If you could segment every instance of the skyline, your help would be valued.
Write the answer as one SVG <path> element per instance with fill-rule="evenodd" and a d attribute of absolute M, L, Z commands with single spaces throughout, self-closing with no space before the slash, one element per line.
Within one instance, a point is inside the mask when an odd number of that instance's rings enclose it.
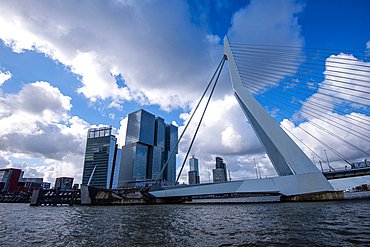
<path fill-rule="evenodd" d="M 128 114 L 142 108 L 165 119 L 167 123 L 175 122 L 181 134 L 184 125 L 222 56 L 223 38 L 226 34 L 230 41 L 257 44 L 287 45 L 349 50 L 370 51 L 370 24 L 369 19 L 370 3 L 364 1 L 240 1 L 233 3 L 226 1 L 212 1 L 205 3 L 194 1 L 154 1 L 138 2 L 118 1 L 102 1 L 31 1 L 1 1 L 0 12 L 0 38 L 2 42 L 0 49 L 0 102 L 1 106 L 0 123 L 3 131 L 0 135 L 0 168 L 11 167 L 24 169 L 27 176 L 43 176 L 45 181 L 52 182 L 55 177 L 66 176 L 74 177 L 77 184 L 82 175 L 87 129 L 104 125 L 112 125 L 118 132 L 118 141 Z M 254 159 L 262 165 L 261 170 L 263 175 L 272 175 L 274 171 L 254 133 L 243 114 L 233 95 L 228 70 L 224 67 L 220 80 L 191 153 L 199 160 L 201 182 L 207 182 L 216 156 L 223 157 L 233 179 L 255 178 Z M 180 167 L 196 124 L 189 126 L 189 131 L 180 144 L 177 166 Z M 354 185 L 370 182 L 368 176 L 352 179 Z M 187 164 L 179 181 L 187 181 Z M 330 160 L 336 159 L 328 153 Z"/>

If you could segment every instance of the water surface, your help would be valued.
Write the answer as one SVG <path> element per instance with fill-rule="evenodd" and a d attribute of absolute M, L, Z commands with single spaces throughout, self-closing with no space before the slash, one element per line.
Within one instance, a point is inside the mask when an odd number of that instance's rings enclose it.
<path fill-rule="evenodd" d="M 283 203 L 279 202 L 240 204 L 183 204 L 161 205 L 119 206 L 65 206 L 53 207 L 49 206 L 31 207 L 27 204 L 0 204 L 0 244 L 4 246 L 142 246 L 271 246 L 359 246 L 370 245 L 370 200 L 344 200 L 346 201 Z"/>

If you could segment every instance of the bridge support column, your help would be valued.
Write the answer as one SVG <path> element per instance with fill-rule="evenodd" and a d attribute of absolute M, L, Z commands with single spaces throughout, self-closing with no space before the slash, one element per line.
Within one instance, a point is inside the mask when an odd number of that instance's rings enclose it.
<path fill-rule="evenodd" d="M 342 191 L 331 191 L 327 192 L 313 193 L 305 194 L 290 196 L 281 196 L 280 199 L 282 201 L 292 202 L 293 201 L 301 202 L 308 201 L 320 201 L 339 200 L 344 200 L 344 192 Z"/>

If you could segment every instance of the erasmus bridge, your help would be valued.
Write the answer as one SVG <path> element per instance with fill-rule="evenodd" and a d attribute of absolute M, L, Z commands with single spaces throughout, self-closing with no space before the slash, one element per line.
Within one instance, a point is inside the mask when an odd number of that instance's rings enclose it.
<path fill-rule="evenodd" d="M 364 157 L 370 157 L 368 153 L 370 138 L 364 134 L 370 131 L 368 121 L 369 91 L 370 66 L 364 62 L 356 59 L 351 55 L 338 54 L 334 56 L 327 53 L 324 60 L 322 55 L 309 50 L 304 52 L 301 47 L 247 46 L 240 44 L 230 45 L 225 35 L 224 42 L 224 56 L 211 80 L 212 81 L 218 71 L 217 79 L 212 89 L 212 94 L 223 65 L 227 61 L 234 94 L 242 110 L 247 118 L 277 173 L 277 177 L 192 185 L 183 185 L 164 187 L 152 186 L 149 192 L 152 196 L 161 198 L 170 197 L 179 197 L 231 193 L 263 193 L 278 194 L 289 197 L 304 195 L 316 195 L 315 199 L 340 199 L 344 194 L 337 193 L 327 178 L 345 177 L 356 176 L 357 169 L 350 169 L 325 176 L 311 160 L 255 98 L 252 94 L 265 89 L 265 85 L 269 86 L 270 97 L 260 97 L 260 102 L 267 104 L 272 102 L 281 109 L 278 114 L 286 113 L 296 118 L 304 116 L 306 120 L 313 116 L 320 116 L 322 123 L 311 121 L 306 121 L 331 136 L 335 137 L 354 150 L 362 152 Z M 360 139 L 362 143 L 366 143 L 366 147 L 359 147 L 323 126 L 331 126 L 345 132 L 347 137 L 353 135 Z M 353 165 L 348 158 L 332 148 L 323 141 L 304 130 L 307 134 L 348 163 L 349 167 Z M 293 101 L 307 101 L 306 109 L 295 108 Z M 366 175 L 370 174 L 368 167 L 359 175 Z M 194 138 L 182 165 L 181 172 L 194 140 Z M 357 108 L 355 113 L 348 112 L 348 108 Z M 351 117 L 347 122 L 343 122 L 344 117 Z M 301 86 L 294 89 L 293 83 Z M 276 84 L 277 80 L 281 82 L 280 86 Z M 329 116 L 326 112 L 335 112 Z M 364 61 L 369 58 L 362 56 Z M 293 137 L 295 135 L 287 130 Z M 180 140 L 188 125 L 179 139 Z M 294 126 L 300 127 L 298 123 Z"/>

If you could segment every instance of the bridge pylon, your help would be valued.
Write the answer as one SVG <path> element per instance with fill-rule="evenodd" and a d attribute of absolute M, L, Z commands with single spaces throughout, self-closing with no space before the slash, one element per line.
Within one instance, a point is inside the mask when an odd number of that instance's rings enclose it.
<path fill-rule="evenodd" d="M 331 200 L 344 199 L 344 194 L 335 190 L 325 177 L 313 163 L 298 146 L 269 114 L 257 101 L 251 94 L 243 84 L 229 43 L 225 35 L 224 44 L 224 55 L 228 62 L 231 80 L 235 96 L 261 143 L 279 176 L 259 179 L 252 179 L 219 183 L 213 183 L 166 187 L 152 187 L 148 193 L 155 197 L 187 197 L 203 195 L 209 195 L 233 193 L 260 193 L 277 194 L 281 195 L 281 200 L 294 201 Z"/>
<path fill-rule="evenodd" d="M 287 186 L 294 186 L 288 194 L 303 194 L 310 193 L 334 191 L 332 186 L 308 157 L 259 103 L 251 94 L 243 84 L 227 38 L 225 35 L 224 42 L 224 54 L 227 58 L 232 85 L 237 100 L 262 145 L 265 150 L 279 177 L 293 177 L 296 183 L 292 184 L 287 181 Z"/>

